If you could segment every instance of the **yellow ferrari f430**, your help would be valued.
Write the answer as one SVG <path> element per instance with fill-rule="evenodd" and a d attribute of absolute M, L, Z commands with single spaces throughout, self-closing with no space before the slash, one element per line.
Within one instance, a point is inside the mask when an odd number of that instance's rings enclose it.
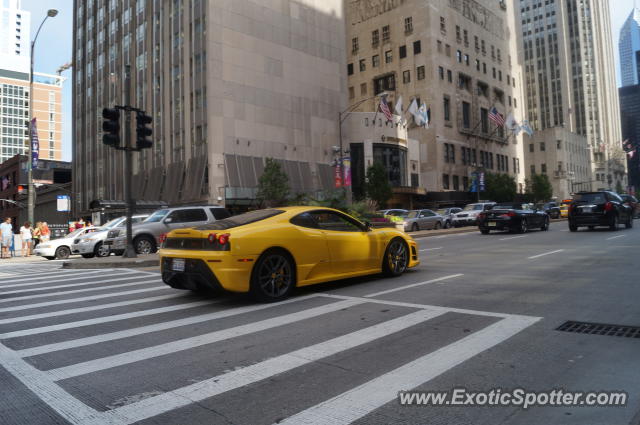
<path fill-rule="evenodd" d="M 417 243 L 408 235 L 394 228 L 374 228 L 338 210 L 320 207 L 285 207 L 253 211 L 194 228 L 174 230 L 166 235 L 160 251 L 162 277 L 164 282 L 174 288 L 196 290 L 210 289 L 237 292 L 249 292 L 261 301 L 276 301 L 286 298 L 294 288 L 328 281 L 380 273 L 390 276 L 397 276 L 419 264 Z"/>

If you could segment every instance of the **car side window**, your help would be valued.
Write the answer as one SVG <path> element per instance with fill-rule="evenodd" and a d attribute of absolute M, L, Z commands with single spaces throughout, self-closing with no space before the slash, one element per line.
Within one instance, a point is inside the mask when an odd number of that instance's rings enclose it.
<path fill-rule="evenodd" d="M 609 193 L 610 200 L 615 201 L 622 203 L 623 202 L 621 198 L 617 194 L 613 193 Z"/>
<path fill-rule="evenodd" d="M 216 220 L 221 220 L 227 218 L 231 216 L 229 212 L 224 208 L 210 208 L 210 211 L 213 216 Z"/>
<path fill-rule="evenodd" d="M 307 212 L 294 216 L 289 222 L 297 226 L 317 229 L 318 225 L 314 218 Z"/>
<path fill-rule="evenodd" d="M 331 211 L 314 211 L 309 213 L 316 222 L 319 228 L 324 230 L 335 231 L 360 232 L 364 230 L 355 223 L 343 216 Z"/>
<path fill-rule="evenodd" d="M 172 219 L 172 223 L 187 223 L 192 222 L 207 221 L 207 215 L 203 209 L 186 209 L 184 210 L 177 210 L 171 213 L 169 217 L 173 218 Z"/>

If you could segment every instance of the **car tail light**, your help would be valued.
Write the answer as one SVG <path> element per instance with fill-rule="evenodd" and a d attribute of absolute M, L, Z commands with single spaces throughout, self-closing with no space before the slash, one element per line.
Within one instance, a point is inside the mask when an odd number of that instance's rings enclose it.
<path fill-rule="evenodd" d="M 217 235 L 214 233 L 210 233 L 207 238 L 209 243 L 213 244 L 214 243 L 215 243 L 217 239 Z"/>
<path fill-rule="evenodd" d="M 516 215 L 515 212 L 511 211 L 508 212 L 502 215 L 502 217 L 514 217 Z"/>
<path fill-rule="evenodd" d="M 478 215 L 478 219 L 483 220 L 485 219 L 486 215 L 485 213 L 481 213 Z"/>
<path fill-rule="evenodd" d="M 607 202 L 605 205 L 604 210 L 607 211 L 612 211 L 614 208 L 614 206 L 612 202 Z"/>
<path fill-rule="evenodd" d="M 228 234 L 222 234 L 218 236 L 218 240 L 219 244 L 224 245 L 225 245 L 228 243 L 230 235 Z"/>
<path fill-rule="evenodd" d="M 158 238 L 160 246 L 163 247 L 167 239 L 167 233 L 162 233 Z"/>

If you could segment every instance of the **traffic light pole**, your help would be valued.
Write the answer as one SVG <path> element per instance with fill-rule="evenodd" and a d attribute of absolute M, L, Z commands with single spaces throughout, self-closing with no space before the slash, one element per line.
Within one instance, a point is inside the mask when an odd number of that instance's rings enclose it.
<path fill-rule="evenodd" d="M 125 113 L 125 120 L 124 142 L 125 147 L 124 152 L 125 157 L 124 184 L 126 207 L 126 248 L 122 257 L 131 258 L 136 258 L 137 254 L 133 245 L 132 230 L 133 201 L 131 184 L 132 182 L 132 160 L 133 150 L 131 134 L 131 122 L 130 113 Z M 124 98 L 125 105 L 130 105 L 130 65 L 125 65 Z"/>

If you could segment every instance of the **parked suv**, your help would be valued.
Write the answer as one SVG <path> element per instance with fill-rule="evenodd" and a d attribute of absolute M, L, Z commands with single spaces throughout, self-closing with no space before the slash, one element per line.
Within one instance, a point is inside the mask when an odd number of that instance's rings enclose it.
<path fill-rule="evenodd" d="M 476 225 L 478 216 L 481 212 L 489 210 L 495 205 L 495 202 L 480 202 L 466 205 L 462 211 L 454 215 L 452 220 L 452 224 L 457 227 L 468 225 Z"/>
<path fill-rule="evenodd" d="M 72 254 L 81 254 L 84 258 L 103 257 L 109 256 L 110 252 L 109 247 L 104 245 L 104 242 L 108 235 L 109 230 L 115 229 L 124 226 L 126 222 L 126 217 L 124 216 L 110 220 L 102 226 L 100 226 L 100 230 L 93 233 L 80 236 L 74 239 L 71 249 Z M 132 218 L 132 223 L 137 223 L 142 221 L 149 216 L 147 215 L 134 215 Z"/>
<path fill-rule="evenodd" d="M 211 223 L 231 216 L 224 207 L 211 205 L 213 206 L 196 206 L 169 208 L 157 210 L 142 222 L 132 225 L 132 235 L 134 248 L 138 254 L 147 254 L 156 252 L 160 242 L 160 236 L 173 230 L 198 226 Z M 110 230 L 104 243 L 118 255 L 122 255 L 126 247 L 126 229 L 124 227 Z"/>
<path fill-rule="evenodd" d="M 454 215 L 462 211 L 462 208 L 453 207 L 451 208 L 445 208 L 436 210 L 436 213 L 444 217 L 444 223 L 443 227 L 449 229 L 452 225 Z"/>
<path fill-rule="evenodd" d="M 596 192 L 581 192 L 574 195 L 573 200 L 568 209 L 569 229 L 573 232 L 577 231 L 579 227 L 586 226 L 590 229 L 600 226 L 607 226 L 612 230 L 616 230 L 620 224 L 625 224 L 626 228 L 631 228 L 633 225 L 633 209 L 627 204 L 615 193 L 608 191 L 598 191 Z"/>

